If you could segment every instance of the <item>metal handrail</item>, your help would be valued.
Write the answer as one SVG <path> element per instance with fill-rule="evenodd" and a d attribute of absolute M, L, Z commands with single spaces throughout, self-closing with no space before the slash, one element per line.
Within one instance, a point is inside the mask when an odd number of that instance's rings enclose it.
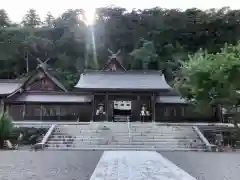
<path fill-rule="evenodd" d="M 43 149 L 44 148 L 46 143 L 54 130 L 56 126 L 56 124 L 52 124 L 51 126 L 43 138 L 41 142 L 36 144 L 35 147 L 35 148 L 39 148 Z"/>
<path fill-rule="evenodd" d="M 210 143 L 209 142 L 205 136 L 204 136 L 197 126 L 194 126 L 192 127 L 195 132 L 196 132 L 198 136 L 204 144 L 206 147 L 208 151 L 213 151 L 213 148 L 217 146 Z"/>

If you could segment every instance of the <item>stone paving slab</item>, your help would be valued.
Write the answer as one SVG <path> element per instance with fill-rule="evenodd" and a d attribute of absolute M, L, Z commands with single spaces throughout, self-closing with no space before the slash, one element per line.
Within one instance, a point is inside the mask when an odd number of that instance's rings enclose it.
<path fill-rule="evenodd" d="M 240 153 L 233 152 L 227 153 L 218 153 L 210 152 L 206 153 L 202 152 L 160 152 L 160 154 L 167 158 L 193 176 L 198 180 L 239 180 L 240 178 Z"/>
<path fill-rule="evenodd" d="M 28 151 L 0 151 L 0 180 L 89 180 L 102 154 L 101 150 L 96 152 L 90 151 L 40 151 L 36 152 L 32 151 Z"/>
<path fill-rule="evenodd" d="M 165 158 L 161 155 L 156 152 L 142 151 L 105 151 L 102 156 L 99 162 L 90 179 L 91 180 L 196 180 L 196 179 L 181 169 Z"/>

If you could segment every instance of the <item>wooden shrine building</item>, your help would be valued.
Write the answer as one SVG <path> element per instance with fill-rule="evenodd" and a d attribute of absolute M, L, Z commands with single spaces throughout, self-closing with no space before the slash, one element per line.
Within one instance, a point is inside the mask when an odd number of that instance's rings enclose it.
<path fill-rule="evenodd" d="M 135 71 L 129 71 L 124 68 L 118 58 L 117 54 L 112 53 L 102 70 L 98 71 L 85 71 L 81 74 L 80 78 L 73 91 L 69 92 L 56 77 L 54 77 L 44 64 L 40 64 L 33 75 L 24 80 L 0 81 L 0 93 L 1 103 L 5 110 L 7 110 L 14 120 L 49 121 L 141 121 L 176 122 L 197 121 L 201 122 L 206 121 L 212 122 L 219 121 L 219 112 L 217 108 L 213 108 L 201 113 L 195 112 L 193 107 L 188 104 L 176 94 L 166 81 L 164 75 L 158 71 L 145 71 L 141 70 Z"/>

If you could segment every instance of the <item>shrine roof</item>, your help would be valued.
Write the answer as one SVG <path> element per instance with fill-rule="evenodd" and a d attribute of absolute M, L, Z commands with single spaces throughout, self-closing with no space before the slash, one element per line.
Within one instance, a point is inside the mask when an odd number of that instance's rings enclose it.
<path fill-rule="evenodd" d="M 79 80 L 75 87 L 75 88 L 79 88 L 81 90 L 115 90 L 128 90 L 151 91 L 166 90 L 170 90 L 172 89 L 167 83 L 164 76 L 161 72 L 157 71 L 124 71 L 120 72 L 104 71 L 89 71 L 82 73 Z"/>
<path fill-rule="evenodd" d="M 38 68 L 38 69 L 43 71 L 53 82 L 54 83 L 61 89 L 66 92 L 67 92 L 67 90 L 64 86 L 60 81 L 59 78 L 60 80 L 59 76 L 61 75 L 59 73 L 51 68 L 47 68 L 47 69 L 41 67 L 41 66 L 39 67 Z"/>
<path fill-rule="evenodd" d="M 21 80 L 15 80 L 5 79 L 1 79 L 0 82 L 0 96 L 3 96 L 8 95 L 19 89 L 23 84 L 23 81 Z"/>
<path fill-rule="evenodd" d="M 49 93 L 36 92 L 32 93 L 24 93 L 20 94 L 16 97 L 13 99 L 8 99 L 9 101 L 20 102 L 36 102 L 49 103 L 53 102 L 62 103 L 75 103 L 90 102 L 92 101 L 92 97 L 91 95 L 72 93 L 59 93 L 53 92 L 55 93 Z"/>

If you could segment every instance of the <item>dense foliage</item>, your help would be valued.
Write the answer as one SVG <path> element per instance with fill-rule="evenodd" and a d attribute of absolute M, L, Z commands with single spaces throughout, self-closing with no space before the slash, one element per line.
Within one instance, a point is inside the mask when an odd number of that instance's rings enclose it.
<path fill-rule="evenodd" d="M 200 106 L 204 106 L 215 105 L 219 104 L 233 106 L 237 105 L 239 102 L 239 94 L 240 84 L 239 80 L 240 70 L 240 44 L 239 42 L 236 46 L 226 44 L 218 53 L 198 52 L 191 56 L 189 56 L 188 61 L 183 62 L 178 74 L 175 85 L 178 90 L 183 97 L 187 99 L 191 102 Z"/>
<path fill-rule="evenodd" d="M 11 117 L 5 112 L 4 114 L 3 111 L 0 115 L 0 148 L 3 148 L 4 146 L 4 141 L 8 139 L 10 136 L 12 132 L 13 126 Z"/>
<path fill-rule="evenodd" d="M 40 142 L 45 134 L 47 133 L 48 129 L 49 128 L 43 128 L 25 127 L 15 127 L 12 131 L 11 136 L 10 134 L 9 140 L 13 143 L 11 144 L 18 145 L 32 145 Z M 21 133 L 22 135 L 21 140 L 19 137 Z"/>
<path fill-rule="evenodd" d="M 6 11 L 0 9 L 0 58 L 1 62 L 0 71 L 0 78 L 17 78 L 24 76 L 32 71 L 36 68 L 37 64 L 36 58 L 43 60 L 50 59 L 48 64 L 59 72 L 63 74 L 64 80 L 67 85 L 72 86 L 77 79 L 80 72 L 85 68 L 99 69 L 108 59 L 108 47 L 113 51 L 120 49 L 123 63 L 126 68 L 139 69 L 162 69 L 171 75 L 173 70 L 178 69 L 178 60 L 184 60 L 188 54 L 194 53 L 201 48 L 208 50 L 208 53 L 214 53 L 219 51 L 223 47 L 225 43 L 235 44 L 240 38 L 240 11 L 223 8 L 219 10 L 211 9 L 206 11 L 202 11 L 198 9 L 189 9 L 182 11 L 175 9 L 165 9 L 157 8 L 141 10 L 126 11 L 126 9 L 117 7 L 106 7 L 96 9 L 96 21 L 94 25 L 90 27 L 86 27 L 85 20 L 84 11 L 80 9 L 66 11 L 59 17 L 53 17 L 50 12 L 46 16 L 45 20 L 41 20 L 36 11 L 31 8 L 25 15 L 21 24 L 11 22 Z"/>

